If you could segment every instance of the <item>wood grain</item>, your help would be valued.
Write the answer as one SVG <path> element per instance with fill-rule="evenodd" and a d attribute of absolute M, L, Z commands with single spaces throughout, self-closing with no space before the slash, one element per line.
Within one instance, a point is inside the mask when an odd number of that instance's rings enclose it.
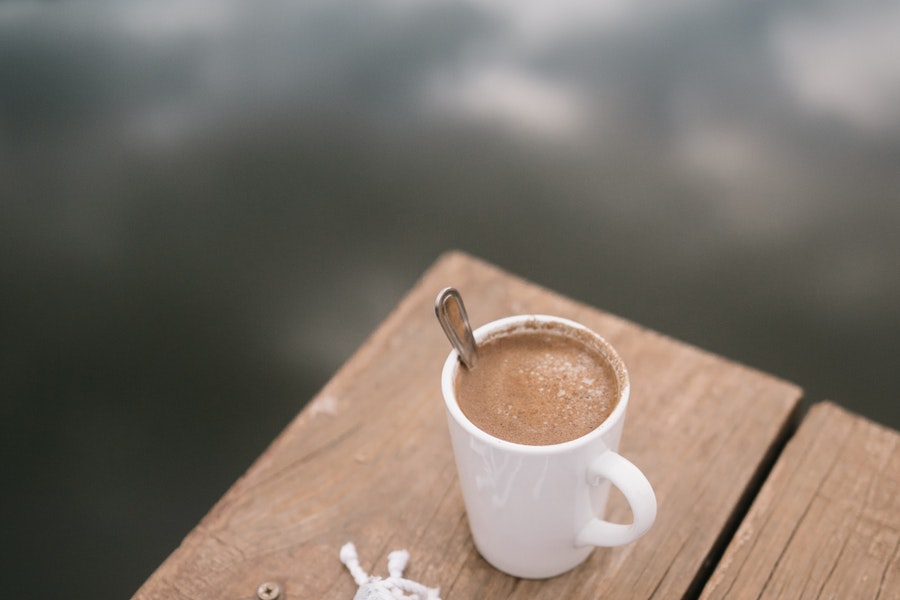
<path fill-rule="evenodd" d="M 484 597 L 531 598 L 679 598 L 697 591 L 786 436 L 801 393 L 796 386 L 715 356 L 554 293 L 458 251 L 441 256 L 388 317 L 137 592 L 135 598 L 252 598 L 259 583 L 269 580 L 280 582 L 289 598 L 352 598 L 357 587 L 338 559 L 338 550 L 345 541 L 355 541 L 365 570 L 385 576 L 388 552 L 407 547 L 413 557 L 405 575 L 430 586 L 440 586 L 444 600 Z M 514 313 L 550 313 L 580 321 L 611 340 L 627 363 L 632 381 L 632 397 L 620 451 L 644 471 L 656 489 L 660 514 L 652 530 L 638 542 L 621 548 L 596 550 L 584 565 L 557 578 L 541 581 L 519 580 L 492 569 L 474 551 L 456 476 L 439 385 L 440 369 L 450 347 L 432 313 L 435 294 L 449 284 L 462 291 L 473 326 Z M 620 496 L 613 495 L 608 517 L 628 521 L 628 509 Z"/>
<path fill-rule="evenodd" d="M 883 600 L 900 598 L 900 434 L 847 412 L 831 403 L 815 404 L 803 422 L 796 436 L 790 441 L 703 592 L 702 599 L 735 598 L 822 598 Z"/>

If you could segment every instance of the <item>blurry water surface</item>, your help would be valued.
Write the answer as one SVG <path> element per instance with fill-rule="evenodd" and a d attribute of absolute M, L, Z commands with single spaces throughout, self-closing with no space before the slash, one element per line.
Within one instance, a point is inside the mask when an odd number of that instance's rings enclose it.
<path fill-rule="evenodd" d="M 458 247 L 579 300 L 802 385 L 811 401 L 828 398 L 891 427 L 900 427 L 900 235 L 900 1 L 761 0 L 587 1 L 471 0 L 461 2 L 232 0 L 0 2 L 0 404 L 6 477 L 3 578 L 11 595 L 36 585 L 47 597 L 128 597 L 381 320 L 443 250 Z"/>

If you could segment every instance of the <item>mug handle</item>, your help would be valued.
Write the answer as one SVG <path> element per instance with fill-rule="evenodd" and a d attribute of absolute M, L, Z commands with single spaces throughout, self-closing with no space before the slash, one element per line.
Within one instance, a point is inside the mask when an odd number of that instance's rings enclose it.
<path fill-rule="evenodd" d="M 634 464 L 615 452 L 607 450 L 592 462 L 586 471 L 589 485 L 598 485 L 602 479 L 608 480 L 621 491 L 629 504 L 633 515 L 633 522 L 629 524 L 617 524 L 596 517 L 587 523 L 576 536 L 576 545 L 581 546 L 589 545 L 609 547 L 627 544 L 641 537 L 651 526 L 656 519 L 657 505 L 655 494 L 649 482 L 643 474 Z"/>

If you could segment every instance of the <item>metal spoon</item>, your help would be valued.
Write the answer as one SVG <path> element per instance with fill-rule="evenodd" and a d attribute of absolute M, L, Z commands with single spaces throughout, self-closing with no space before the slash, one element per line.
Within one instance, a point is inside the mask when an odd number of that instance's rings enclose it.
<path fill-rule="evenodd" d="M 474 337 L 460 293 L 454 287 L 448 287 L 440 291 L 435 301 L 435 313 L 445 333 L 452 345 L 457 351 L 466 368 L 472 369 L 477 361 L 477 349 Z"/>

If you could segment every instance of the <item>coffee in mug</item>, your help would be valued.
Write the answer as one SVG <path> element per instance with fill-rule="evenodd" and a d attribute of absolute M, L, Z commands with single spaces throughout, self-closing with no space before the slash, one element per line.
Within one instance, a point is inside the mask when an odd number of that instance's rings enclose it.
<path fill-rule="evenodd" d="M 473 369 L 459 369 L 456 379 L 457 400 L 461 410 L 474 425 L 491 435 L 511 442 L 529 445 L 548 445 L 566 442 L 585 435 L 600 425 L 615 408 L 620 392 L 617 371 L 593 336 L 555 324 L 532 321 L 480 343 L 477 367 Z"/>

